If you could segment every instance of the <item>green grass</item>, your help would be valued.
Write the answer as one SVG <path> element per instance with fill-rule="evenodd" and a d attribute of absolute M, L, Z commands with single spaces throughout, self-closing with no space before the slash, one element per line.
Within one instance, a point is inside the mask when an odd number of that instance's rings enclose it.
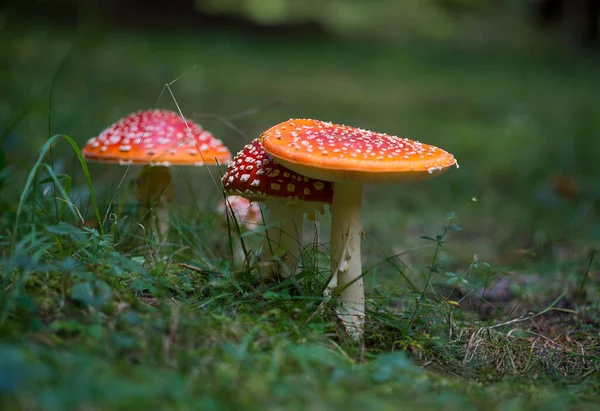
<path fill-rule="evenodd" d="M 284 409 L 595 409 L 600 391 L 598 268 L 593 252 L 599 240 L 597 159 L 600 122 L 598 62 L 585 56 L 416 44 L 401 47 L 309 40 L 270 39 L 217 31 L 200 34 L 113 32 L 76 41 L 74 33 L 39 27 L 3 31 L 0 59 L 0 130 L 7 166 L 0 173 L 0 406 L 4 409 Z M 190 71 L 170 86 L 184 114 L 198 120 L 235 150 L 269 126 L 290 117 L 314 117 L 412 137 L 441 146 L 456 155 L 462 167 L 423 184 L 366 187 L 364 259 L 368 292 L 367 330 L 362 344 L 350 342 L 320 295 L 327 279 L 328 216 L 322 222 L 320 244 L 307 233 L 306 270 L 298 281 L 259 283 L 252 254 L 246 264 L 230 252 L 237 230 L 215 213 L 221 193 L 206 169 L 175 169 L 177 198 L 169 244 L 158 247 L 128 192 L 135 170 L 90 164 L 89 178 L 69 140 L 52 135 L 64 133 L 80 144 L 128 112 L 154 106 L 165 84 Z M 242 234 L 248 248 L 255 253 L 262 236 L 260 232 Z M 175 108 L 167 91 L 157 105 Z M 102 230 L 88 227 L 97 219 L 103 220 Z M 218 117 L 232 120 L 239 132 Z M 57 75 L 57 69 L 68 53 L 69 57 Z"/>

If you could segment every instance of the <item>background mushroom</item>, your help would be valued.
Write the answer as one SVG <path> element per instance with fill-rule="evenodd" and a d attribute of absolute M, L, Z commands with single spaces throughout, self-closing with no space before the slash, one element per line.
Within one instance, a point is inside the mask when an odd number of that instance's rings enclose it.
<path fill-rule="evenodd" d="M 256 229 L 262 222 L 261 210 L 259 206 L 256 202 L 252 202 L 243 196 L 229 195 L 219 203 L 217 209 L 218 213 L 225 216 L 229 214 L 230 217 L 235 217 L 236 219 L 243 228 L 250 230 Z M 233 216 L 231 213 L 233 209 Z"/>
<path fill-rule="evenodd" d="M 338 286 L 341 290 L 338 314 L 351 335 L 357 338 L 362 335 L 364 320 L 364 292 L 361 262 L 361 235 L 362 231 L 361 214 L 363 184 L 413 181 L 434 176 L 457 164 L 453 156 L 442 149 L 404 138 L 316 120 L 304 119 L 292 119 L 277 125 L 266 131 L 260 138 L 261 143 L 266 151 L 282 164 L 292 170 L 312 178 L 334 182 L 334 192 L 332 205 L 331 254 L 331 266 L 332 276 L 338 275 Z"/>
<path fill-rule="evenodd" d="M 88 161 L 126 165 L 144 165 L 138 179 L 137 199 L 141 204 L 154 209 L 157 222 L 156 232 L 159 242 L 166 240 L 169 227 L 169 205 L 173 198 L 171 173 L 168 168 L 173 165 L 194 166 L 215 165 L 228 162 L 231 157 L 230 151 L 208 131 L 192 121 L 184 118 L 172 111 L 154 109 L 134 113 L 120 120 L 89 141 L 82 151 L 84 157 Z"/>
<path fill-rule="evenodd" d="M 268 207 L 266 238 L 267 242 L 263 244 L 261 258 L 261 275 L 265 278 L 278 274 L 286 277 L 296 272 L 302 248 L 303 217 L 305 213 L 311 213 L 322 210 L 324 204 L 331 203 L 333 195 L 332 183 L 311 179 L 290 170 L 274 162 L 273 158 L 263 149 L 257 138 L 236 154 L 222 178 L 224 190 L 229 195 L 240 195 L 250 200 L 263 202 Z"/>
<path fill-rule="evenodd" d="M 241 230 L 253 230 L 259 227 L 262 222 L 262 215 L 260 207 L 257 202 L 252 202 L 244 197 L 233 195 L 225 197 L 219 204 L 216 211 L 229 222 L 235 219 L 239 225 Z M 234 256 L 242 260 L 246 260 L 246 256 L 240 242 L 238 242 L 233 250 Z"/>

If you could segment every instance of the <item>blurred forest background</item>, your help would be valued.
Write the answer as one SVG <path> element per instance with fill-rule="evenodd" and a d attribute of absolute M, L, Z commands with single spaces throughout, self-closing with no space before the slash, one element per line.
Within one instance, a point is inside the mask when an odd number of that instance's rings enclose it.
<path fill-rule="evenodd" d="M 277 0 L 174 0 L 169 2 L 157 0 L 109 0 L 103 1 L 51 0 L 18 1 L 10 0 L 4 14 L 4 20 L 33 21 L 51 23 L 56 25 L 101 24 L 114 27 L 201 29 L 218 26 L 243 27 L 256 32 L 268 28 L 281 32 L 290 29 L 302 30 L 351 38 L 360 38 L 388 42 L 402 42 L 417 38 L 439 39 L 460 38 L 467 42 L 487 42 L 491 39 L 521 38 L 525 31 L 546 30 L 546 35 L 551 32 L 560 33 L 566 41 L 589 47 L 598 46 L 600 5 L 594 0 L 505 0 L 497 1 L 475 0 L 408 0 L 400 2 L 389 0 L 366 1 L 356 0 L 307 1 Z"/>
<path fill-rule="evenodd" d="M 577 247 L 600 238 L 600 227 L 595 221 L 600 190 L 598 171 L 600 121 L 599 30 L 599 2 L 591 0 L 407 0 L 403 1 L 313 0 L 120 0 L 93 1 L 43 0 L 6 2 L 1 11 L 0 122 L 3 126 L 2 155 L 15 172 L 26 172 L 34 154 L 49 134 L 61 132 L 73 136 L 80 144 L 131 111 L 153 107 L 175 108 L 172 97 L 162 87 L 178 78 L 170 87 L 184 114 L 198 121 L 227 143 L 233 153 L 269 126 L 291 117 L 314 117 L 404 136 L 441 146 L 456 155 L 462 168 L 430 183 L 386 188 L 368 187 L 365 202 L 399 210 L 386 216 L 389 224 L 380 225 L 381 215 L 375 211 L 365 216 L 368 232 L 380 240 L 408 241 L 429 224 L 438 225 L 445 212 L 463 210 L 464 205 L 477 198 L 464 216 L 465 241 L 477 240 L 478 251 L 491 259 L 499 249 L 545 248 L 557 241 Z M 123 170 L 93 165 L 92 170 L 100 187 L 112 190 Z M 75 159 L 57 156 L 57 168 L 69 170 Z M 202 199 L 214 204 L 219 193 L 204 189 Z M 208 178 L 204 170 L 185 170 L 183 175 L 196 172 Z"/>

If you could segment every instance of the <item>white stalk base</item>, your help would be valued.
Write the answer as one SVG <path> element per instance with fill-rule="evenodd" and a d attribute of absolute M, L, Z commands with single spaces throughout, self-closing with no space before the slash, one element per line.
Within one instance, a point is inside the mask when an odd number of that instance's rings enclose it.
<path fill-rule="evenodd" d="M 154 238 L 157 244 L 161 244 L 167 241 L 170 224 L 169 219 L 169 205 L 173 198 L 172 180 L 170 172 L 168 168 L 163 166 L 145 166 L 140 173 L 137 181 L 138 185 L 137 198 L 141 206 L 142 216 L 149 213 L 150 226 L 154 234 Z"/>
<path fill-rule="evenodd" d="M 332 207 L 331 252 L 331 266 L 332 278 L 327 287 L 326 292 L 335 288 L 341 291 L 339 295 L 340 305 L 337 310 L 337 314 L 351 337 L 357 340 L 363 335 L 365 315 L 365 303 L 364 288 L 362 276 L 361 251 L 362 224 L 361 219 L 362 193 L 362 185 L 354 184 L 335 183 Z"/>

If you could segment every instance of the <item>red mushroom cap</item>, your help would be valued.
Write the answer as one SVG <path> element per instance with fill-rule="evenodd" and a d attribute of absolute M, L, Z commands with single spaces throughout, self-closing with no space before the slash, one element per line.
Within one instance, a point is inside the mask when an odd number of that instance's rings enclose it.
<path fill-rule="evenodd" d="M 211 133 L 192 121 L 184 119 L 177 113 L 165 110 L 154 109 L 134 113 L 120 120 L 105 130 L 97 137 L 90 139 L 81 152 L 87 160 L 101 162 L 127 164 L 160 165 L 164 166 L 175 165 L 192 165 L 199 166 L 226 163 L 231 159 L 231 154 L 221 141 L 213 137 Z"/>
<path fill-rule="evenodd" d="M 261 135 L 260 141 L 265 150 L 285 166 L 304 175 L 329 181 L 361 183 L 365 182 L 406 181 L 425 178 L 442 172 L 451 166 L 458 164 L 451 154 L 439 148 L 408 139 L 358 128 L 310 119 L 292 119 L 272 127 Z"/>
<path fill-rule="evenodd" d="M 274 198 L 283 198 L 310 202 L 331 203 L 333 195 L 333 187 L 331 183 L 312 179 L 292 171 L 277 163 L 273 159 L 263 148 L 257 138 L 243 148 L 235 157 L 234 157 L 222 179 L 224 189 L 227 194 L 235 194 L 243 196 L 251 200 L 262 200 Z"/>

